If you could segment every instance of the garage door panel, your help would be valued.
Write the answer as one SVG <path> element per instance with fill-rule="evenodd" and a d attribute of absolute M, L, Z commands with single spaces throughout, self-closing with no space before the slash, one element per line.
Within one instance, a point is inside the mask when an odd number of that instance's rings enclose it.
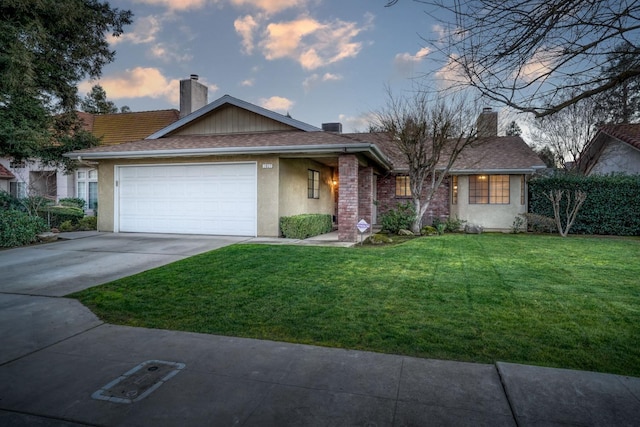
<path fill-rule="evenodd" d="M 131 232 L 156 232 L 198 234 L 209 234 L 255 236 L 257 208 L 256 191 L 256 165 L 252 163 L 236 164 L 176 165 L 128 166 L 119 168 L 119 218 L 119 230 Z"/>

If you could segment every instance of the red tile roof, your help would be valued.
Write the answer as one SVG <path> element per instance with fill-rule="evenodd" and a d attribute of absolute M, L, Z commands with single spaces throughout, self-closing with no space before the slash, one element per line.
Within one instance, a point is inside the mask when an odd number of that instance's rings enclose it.
<path fill-rule="evenodd" d="M 179 112 L 174 109 L 169 110 L 163 110 L 139 112 L 106 114 L 92 114 L 80 112 L 78 114 L 85 124 L 85 129 L 89 131 L 95 136 L 101 139 L 101 145 L 112 145 L 140 140 L 171 124 L 179 119 Z"/>
<path fill-rule="evenodd" d="M 640 149 L 640 124 L 614 124 L 616 125 L 609 124 L 611 125 L 606 125 L 600 128 L 600 132 L 604 133 L 608 135 L 616 138 L 636 148 Z"/>
<path fill-rule="evenodd" d="M 626 143 L 640 150 L 640 124 L 609 124 L 601 127 L 593 138 L 584 147 L 576 164 L 577 169 L 588 175 L 597 163 L 610 138 L 614 138 Z"/>
<path fill-rule="evenodd" d="M 77 112 L 78 117 L 82 120 L 83 124 L 83 130 L 91 132 L 93 127 L 94 119 L 94 115 L 89 113 L 83 112 Z"/>
<path fill-rule="evenodd" d="M 0 163 L 0 179 L 12 179 L 16 176 L 2 165 Z"/>

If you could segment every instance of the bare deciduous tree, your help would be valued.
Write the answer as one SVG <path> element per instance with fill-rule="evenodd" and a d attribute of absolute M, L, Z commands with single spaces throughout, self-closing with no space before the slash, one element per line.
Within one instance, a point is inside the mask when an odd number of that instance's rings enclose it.
<path fill-rule="evenodd" d="M 537 147 L 547 147 L 551 149 L 555 159 L 561 167 L 566 168 L 577 161 L 581 154 L 584 147 L 593 137 L 597 131 L 598 126 L 604 117 L 603 113 L 597 107 L 597 102 L 595 98 L 589 98 L 570 105 L 555 114 L 532 120 L 531 135 Z M 566 97 L 571 97 L 574 92 L 572 89 Z"/>
<path fill-rule="evenodd" d="M 587 195 L 585 192 L 578 190 L 574 191 L 573 199 L 570 191 L 561 189 L 557 190 L 551 190 L 544 195 L 551 201 L 553 207 L 555 223 L 559 233 L 562 237 L 566 237 L 577 216 L 578 211 L 586 199 Z M 563 220 L 561 217 L 561 202 L 566 193 L 567 200 L 565 209 L 564 226 L 563 225 Z"/>
<path fill-rule="evenodd" d="M 435 95 L 430 95 L 426 92 L 415 92 L 411 95 L 397 98 L 388 90 L 388 99 L 386 107 L 374 114 L 376 122 L 371 127 L 386 132 L 407 161 L 412 201 L 416 215 L 412 225 L 412 232 L 420 234 L 421 221 L 443 180 L 463 150 L 476 140 L 477 132 L 474 110 L 472 104 L 463 99 L 457 99 L 450 97 L 445 100 Z"/>
<path fill-rule="evenodd" d="M 537 117 L 548 116 L 582 100 L 618 87 L 628 80 L 640 75 L 640 0 L 414 0 L 434 7 L 434 18 L 439 19 L 441 31 L 439 40 L 427 40 L 434 49 L 438 49 L 447 58 L 449 67 L 458 70 L 465 84 L 476 88 L 486 97 L 520 111 L 532 113 Z M 628 54 L 629 50 L 636 52 L 631 61 L 625 61 L 623 67 L 611 68 L 608 74 L 601 73 L 609 63 Z M 567 98 L 558 96 L 564 89 L 573 89 L 573 96 Z M 386 6 L 396 4 L 399 0 L 390 0 Z"/>

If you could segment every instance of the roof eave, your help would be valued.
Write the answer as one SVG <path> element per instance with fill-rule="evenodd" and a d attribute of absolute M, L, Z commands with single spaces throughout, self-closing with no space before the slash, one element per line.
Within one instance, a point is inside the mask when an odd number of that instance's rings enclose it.
<path fill-rule="evenodd" d="M 65 157 L 73 159 L 96 160 L 121 159 L 154 158 L 183 157 L 199 157 L 213 155 L 240 155 L 263 154 L 299 154 L 303 153 L 316 154 L 364 153 L 369 155 L 378 163 L 388 169 L 392 169 L 391 164 L 375 145 L 366 143 L 354 144 L 339 145 L 331 144 L 315 145 L 281 146 L 240 147 L 178 149 L 152 150 L 101 152 L 78 152 L 64 153 Z"/>
<path fill-rule="evenodd" d="M 532 174 L 539 170 L 546 169 L 546 166 L 531 166 L 527 168 L 489 168 L 467 169 L 451 169 L 448 174 L 455 175 L 463 175 L 486 174 L 500 174 L 507 175 Z"/>

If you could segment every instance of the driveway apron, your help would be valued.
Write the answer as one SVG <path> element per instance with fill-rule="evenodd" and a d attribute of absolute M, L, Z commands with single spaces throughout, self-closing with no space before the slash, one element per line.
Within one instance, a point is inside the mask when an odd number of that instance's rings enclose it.
<path fill-rule="evenodd" d="M 117 233 L 101 233 L 90 237 L 0 251 L 0 293 L 48 296 L 62 296 L 180 260 L 198 254 L 247 240 L 245 237 Z"/>

